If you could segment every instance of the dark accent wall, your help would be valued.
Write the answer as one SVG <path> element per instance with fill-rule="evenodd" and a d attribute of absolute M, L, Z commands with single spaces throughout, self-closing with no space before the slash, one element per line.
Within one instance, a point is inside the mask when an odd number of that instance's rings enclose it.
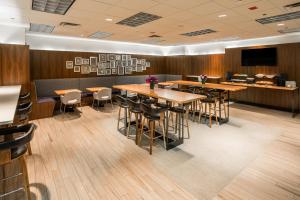
<path fill-rule="evenodd" d="M 26 91 L 30 89 L 30 82 L 29 55 L 29 47 L 25 45 L 0 44 L 0 85 L 22 85 L 22 90 Z"/>
<path fill-rule="evenodd" d="M 96 77 L 97 75 L 96 73 L 84 74 L 74 72 L 73 69 L 66 69 L 65 64 L 66 61 L 74 61 L 74 57 L 84 57 L 82 58 L 98 57 L 99 53 L 78 52 L 58 51 L 34 50 L 30 50 L 30 56 L 31 80 L 42 79 L 70 78 Z M 132 75 L 165 74 L 165 57 L 161 56 L 132 55 L 132 57 L 141 58 L 145 59 L 151 63 L 151 67 L 147 68 L 147 70 L 143 72 L 133 72 Z"/>

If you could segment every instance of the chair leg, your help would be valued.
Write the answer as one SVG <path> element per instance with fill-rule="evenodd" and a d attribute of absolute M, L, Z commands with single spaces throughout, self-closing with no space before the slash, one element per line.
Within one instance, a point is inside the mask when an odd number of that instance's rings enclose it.
<path fill-rule="evenodd" d="M 119 107 L 118 116 L 117 130 L 119 130 L 120 119 L 121 111 L 121 107 Z"/>
<path fill-rule="evenodd" d="M 159 127 L 162 129 L 163 136 L 164 146 L 165 150 L 167 148 L 166 145 L 166 135 L 165 130 L 164 126 L 165 128 L 165 124 L 163 121 L 163 125 Z"/>
<path fill-rule="evenodd" d="M 142 135 L 143 137 L 143 132 L 145 121 L 147 119 L 143 118 L 140 132 L 139 134 L 138 143 L 139 147 L 141 145 Z"/>
<path fill-rule="evenodd" d="M 92 106 L 93 109 L 94 107 L 94 105 L 95 99 L 93 99 Z"/>
<path fill-rule="evenodd" d="M 110 99 L 110 102 L 113 110 L 113 107 L 114 109 L 112 99 Z"/>
<path fill-rule="evenodd" d="M 62 112 L 62 101 L 60 104 L 60 112 Z"/>
<path fill-rule="evenodd" d="M 129 112 L 128 116 L 129 116 L 128 124 L 127 133 L 127 138 L 129 138 L 130 129 L 131 125 L 131 114 L 133 113 Z"/>
<path fill-rule="evenodd" d="M 218 120 L 217 111 L 217 104 L 215 101 L 214 106 L 214 111 L 216 124 L 218 124 Z M 219 109 L 220 109 L 220 108 L 219 107 Z"/>
<path fill-rule="evenodd" d="M 29 143 L 27 144 L 28 154 L 31 155 L 32 155 L 32 153 L 31 144 Z"/>
<path fill-rule="evenodd" d="M 212 114 L 211 109 L 211 105 L 209 102 L 209 123 L 210 129 L 212 126 Z"/>
<path fill-rule="evenodd" d="M 136 127 L 136 135 L 135 142 L 137 145 L 138 141 L 137 143 L 138 139 L 137 141 L 139 129 L 139 117 L 138 113 L 135 113 Z"/>
<path fill-rule="evenodd" d="M 226 119 L 227 118 L 227 114 L 225 102 L 223 102 L 224 115 Z"/>
<path fill-rule="evenodd" d="M 178 129 L 177 131 L 178 127 L 178 115 L 176 112 L 175 117 L 175 134 L 176 136 Z"/>
<path fill-rule="evenodd" d="M 188 118 L 188 112 L 187 112 L 187 114 L 186 114 L 186 125 L 187 125 L 187 133 L 188 133 L 188 139 L 190 139 L 190 130 L 189 130 L 189 123 L 188 122 L 189 121 L 189 118 Z M 188 111 L 188 110 L 187 110 Z"/>
<path fill-rule="evenodd" d="M 20 163 L 22 167 L 23 176 L 24 184 L 25 187 L 24 188 L 26 193 L 27 199 L 27 200 L 31 200 L 30 188 L 28 174 L 26 162 L 23 155 L 22 157 L 21 155 L 20 159 Z"/>
<path fill-rule="evenodd" d="M 149 152 L 151 156 L 152 154 L 153 143 L 153 139 L 154 131 L 155 121 L 150 121 L 150 149 Z"/>

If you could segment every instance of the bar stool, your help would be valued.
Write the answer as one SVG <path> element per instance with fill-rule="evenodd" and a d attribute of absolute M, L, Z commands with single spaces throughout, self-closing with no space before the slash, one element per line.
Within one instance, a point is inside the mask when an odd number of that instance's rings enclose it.
<path fill-rule="evenodd" d="M 7 128 L 1 129 L 0 134 L 2 136 L 13 138 L 13 139 L 6 141 L 0 142 L 0 151 L 1 155 L 0 161 L 0 165 L 4 165 L 9 164 L 14 160 L 18 160 L 22 168 L 22 172 L 12 176 L 8 177 L 4 177 L 1 181 L 5 181 L 11 179 L 16 178 L 21 175 L 23 176 L 23 187 L 0 195 L 0 199 L 20 190 L 24 188 L 26 194 L 27 200 L 31 200 L 30 189 L 26 162 L 24 156 L 27 150 L 27 147 L 33 137 L 36 126 L 35 124 L 26 124 L 26 125 Z M 17 133 L 20 135 L 16 138 L 14 138 L 13 135 Z"/>
<path fill-rule="evenodd" d="M 153 140 L 158 138 L 162 136 L 163 138 L 164 144 L 165 149 L 166 147 L 166 138 L 164 125 L 164 123 L 162 127 L 159 123 L 159 127 L 160 127 L 162 131 L 162 135 L 157 136 L 153 135 L 155 134 L 155 122 L 161 120 L 161 112 L 165 112 L 165 109 L 159 108 L 152 108 L 151 105 L 147 104 L 146 104 L 142 102 L 141 105 L 141 110 L 143 111 L 143 115 L 144 117 L 142 121 L 142 124 L 140 133 L 138 137 L 138 143 L 140 146 L 141 140 L 143 135 L 149 138 L 149 151 L 150 155 L 152 154 Z M 148 122 L 148 130 L 146 131 L 144 131 L 144 129 L 146 118 Z M 148 133 L 149 135 L 146 134 Z"/>
<path fill-rule="evenodd" d="M 212 111 L 214 112 L 216 124 L 218 124 L 217 107 L 217 100 L 216 96 L 211 93 L 211 91 L 209 91 L 205 94 L 207 97 L 208 98 L 201 100 L 202 104 L 204 104 L 204 111 L 205 119 L 207 119 L 207 115 L 209 118 L 209 126 L 211 129 L 212 125 Z M 202 116 L 200 113 L 199 118 L 199 122 L 201 122 L 201 118 Z M 207 106 L 208 108 L 208 113 L 207 110 Z"/>
<path fill-rule="evenodd" d="M 22 103 L 18 104 L 16 111 L 17 111 L 17 120 L 16 124 L 20 125 L 24 125 L 28 124 L 29 120 L 29 115 L 32 111 L 32 102 L 28 102 L 26 103 Z M 28 143 L 28 151 L 29 155 L 32 155 L 32 152 L 30 143 Z"/>
<path fill-rule="evenodd" d="M 128 135 L 128 132 L 126 132 L 128 124 L 128 115 L 129 117 L 128 113 L 129 105 L 126 98 L 120 95 L 116 95 L 116 100 L 118 107 L 119 105 L 118 118 L 117 129 L 120 130 L 120 121 L 124 121 L 125 134 Z M 121 112 L 123 108 L 124 110 L 124 116 L 125 117 L 121 118 Z M 130 123 L 130 118 L 129 121 Z"/>
<path fill-rule="evenodd" d="M 224 113 L 225 118 L 227 118 L 226 103 L 226 98 L 225 91 L 220 89 L 214 89 L 211 91 L 217 99 L 217 107 L 216 109 L 218 113 L 219 111 L 219 118 L 221 118 L 221 114 L 223 110 Z"/>
<path fill-rule="evenodd" d="M 175 113 L 175 125 L 173 124 L 172 128 L 174 128 L 175 132 L 175 134 L 180 133 L 182 129 L 184 132 L 184 128 L 188 129 L 187 130 L 187 134 L 188 134 L 187 138 L 189 139 L 190 137 L 189 122 L 189 108 L 191 105 L 191 103 L 187 104 L 185 104 L 181 106 L 174 106 L 170 107 L 169 111 Z"/>
<path fill-rule="evenodd" d="M 131 114 L 133 113 L 135 116 L 136 135 L 135 140 L 136 144 L 138 143 L 137 138 L 138 138 L 138 134 L 141 120 L 142 120 L 142 111 L 140 107 L 140 103 L 136 101 L 130 100 L 132 99 L 127 99 L 127 102 L 129 106 L 129 120 L 127 134 L 127 138 L 129 138 L 130 132 L 130 128 L 132 123 L 131 122 Z"/>

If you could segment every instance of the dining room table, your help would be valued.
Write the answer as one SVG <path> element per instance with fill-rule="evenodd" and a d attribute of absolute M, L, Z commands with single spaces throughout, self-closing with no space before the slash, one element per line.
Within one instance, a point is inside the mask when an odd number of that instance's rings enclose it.
<path fill-rule="evenodd" d="M 58 90 L 54 90 L 55 94 L 60 95 L 58 96 L 64 95 L 69 92 L 83 92 L 81 90 L 77 89 L 62 89 Z"/>
<path fill-rule="evenodd" d="M 167 89 L 160 88 L 156 87 L 154 89 L 150 89 L 149 84 L 130 84 L 128 85 L 114 85 L 113 88 L 124 91 L 128 92 L 132 92 L 138 94 L 150 97 L 157 99 L 165 100 L 167 104 L 176 104 L 186 110 L 189 105 L 189 103 L 192 103 L 196 101 L 201 100 L 206 98 L 206 96 L 202 95 L 189 93 L 178 91 Z M 169 116 L 168 111 L 166 111 L 165 124 L 164 122 L 166 132 L 167 150 L 171 149 L 183 143 L 184 141 L 184 128 L 183 124 L 184 118 L 184 114 L 179 114 L 179 118 L 181 121 L 181 125 L 179 129 L 178 138 L 176 139 L 172 138 L 172 139 L 168 137 L 169 135 Z M 127 112 L 125 110 L 124 114 L 125 124 L 127 127 Z"/>

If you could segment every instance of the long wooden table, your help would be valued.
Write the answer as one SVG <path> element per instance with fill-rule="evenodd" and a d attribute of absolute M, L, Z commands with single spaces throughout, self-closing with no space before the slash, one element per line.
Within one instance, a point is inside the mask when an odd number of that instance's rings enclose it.
<path fill-rule="evenodd" d="M 245 87 L 265 89 L 278 90 L 292 92 L 292 98 L 290 99 L 291 103 L 291 109 L 292 117 L 295 117 L 297 114 L 295 110 L 295 108 L 298 102 L 296 100 L 299 95 L 299 88 L 297 87 L 287 87 L 281 86 L 269 85 L 251 84 L 244 83 L 226 82 L 221 82 L 221 84 L 233 86 L 240 86 Z"/>
<path fill-rule="evenodd" d="M 13 123 L 17 105 L 21 89 L 21 85 L 18 85 L 14 86 L 0 86 L 0 125 L 7 125 Z"/>
<path fill-rule="evenodd" d="M 113 86 L 113 88 L 126 91 L 127 92 L 131 92 L 151 97 L 159 99 L 162 99 L 167 101 L 167 103 L 171 102 L 176 103 L 185 108 L 187 103 L 189 103 L 206 98 L 207 97 L 203 95 L 193 94 L 182 92 L 167 89 L 157 88 L 151 90 L 148 84 L 132 84 L 130 85 L 117 85 Z M 166 115 L 165 127 L 166 133 L 167 146 L 167 150 L 171 149 L 183 143 L 184 139 L 184 126 L 182 125 L 179 127 L 179 131 L 178 138 L 177 140 L 171 140 L 171 143 L 168 134 L 169 136 L 168 126 L 169 128 L 168 112 Z M 181 125 L 184 121 L 184 114 L 180 114 L 179 118 L 181 121 Z M 124 114 L 125 124 L 127 127 L 127 114 L 125 110 Z"/>
<path fill-rule="evenodd" d="M 220 90 L 219 92 L 219 96 L 220 100 L 222 96 L 222 91 L 226 92 L 227 94 L 227 116 L 224 117 L 226 118 L 222 118 L 222 114 L 221 109 L 219 109 L 219 123 L 221 124 L 226 123 L 229 121 L 230 105 L 229 107 L 230 96 L 230 92 L 235 92 L 248 89 L 246 88 L 248 87 L 240 86 L 236 86 L 221 84 L 212 83 L 208 83 L 202 84 L 201 82 L 189 81 L 181 80 L 178 80 L 174 81 L 169 81 L 169 82 L 180 85 L 191 86 L 195 86 L 212 89 L 216 89 Z M 221 107 L 221 101 L 219 101 L 219 108 L 222 108 Z"/>
<path fill-rule="evenodd" d="M 75 92 L 73 91 L 79 92 L 83 92 L 81 90 L 77 89 L 65 89 L 61 90 L 55 90 L 54 92 L 58 95 L 64 95 L 69 92 Z"/>

